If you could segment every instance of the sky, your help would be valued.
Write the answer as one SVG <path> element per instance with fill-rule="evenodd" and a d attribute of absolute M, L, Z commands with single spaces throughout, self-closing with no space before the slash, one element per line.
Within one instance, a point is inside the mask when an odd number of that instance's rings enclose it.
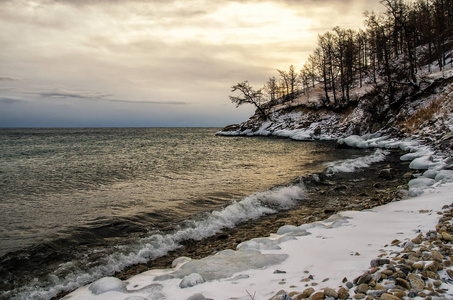
<path fill-rule="evenodd" d="M 228 99 L 233 85 L 247 79 L 255 89 L 261 88 L 271 75 L 278 77 L 277 69 L 287 70 L 292 63 L 299 70 L 316 45 L 317 36 L 337 26 L 355 29 L 363 27 L 364 10 L 382 10 L 379 0 L 273 0 L 266 1 L 250 0 L 82 0 L 0 0 L 0 116 L 0 127 L 193 127 L 204 126 L 220 127 L 245 120 L 255 111 L 252 106 L 237 107 Z"/>

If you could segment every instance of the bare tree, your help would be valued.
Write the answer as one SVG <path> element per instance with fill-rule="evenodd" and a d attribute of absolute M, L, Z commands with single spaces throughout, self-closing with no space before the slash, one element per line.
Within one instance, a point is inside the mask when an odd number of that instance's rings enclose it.
<path fill-rule="evenodd" d="M 250 85 L 248 81 L 244 81 L 231 87 L 231 92 L 241 91 L 242 95 L 238 96 L 229 96 L 230 100 L 238 107 L 244 104 L 253 104 L 259 112 L 265 119 L 269 119 L 268 115 L 262 107 L 265 101 L 263 97 L 262 90 L 254 90 Z"/>

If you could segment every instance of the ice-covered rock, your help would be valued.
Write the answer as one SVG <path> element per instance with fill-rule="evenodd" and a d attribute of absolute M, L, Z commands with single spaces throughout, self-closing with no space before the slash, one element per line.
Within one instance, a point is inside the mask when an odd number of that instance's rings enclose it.
<path fill-rule="evenodd" d="M 410 163 L 409 168 L 419 170 L 426 170 L 433 166 L 434 164 L 431 159 L 431 157 L 430 155 L 427 155 L 423 156 L 416 158 Z"/>
<path fill-rule="evenodd" d="M 452 181 L 453 179 L 453 170 L 442 170 L 438 172 L 434 179 L 437 181 L 447 180 L 448 181 Z"/>
<path fill-rule="evenodd" d="M 192 287 L 194 286 L 205 282 L 204 278 L 199 274 L 195 273 L 192 273 L 192 274 L 185 276 L 178 286 L 181 288 L 185 288 Z"/>
<path fill-rule="evenodd" d="M 259 269 L 280 263 L 287 259 L 287 255 L 283 254 L 263 254 L 257 251 L 244 251 L 224 250 L 214 255 L 198 260 L 193 260 L 186 263 L 178 270 L 171 274 L 178 278 L 182 278 L 193 273 L 201 275 L 207 281 L 231 277 L 233 274 L 247 270 L 254 269 Z"/>
<path fill-rule="evenodd" d="M 309 233 L 301 227 L 292 225 L 285 225 L 281 227 L 280 227 L 277 232 L 278 235 L 290 234 L 299 236 L 308 235 Z"/>
<path fill-rule="evenodd" d="M 121 291 L 119 292 L 125 291 L 125 286 L 124 282 L 117 278 L 113 277 L 105 277 L 96 281 L 90 285 L 88 289 L 93 293 L 93 294 L 98 295 L 111 291 Z"/>
<path fill-rule="evenodd" d="M 189 261 L 193 260 L 192 259 L 188 257 L 182 256 L 177 258 L 173 261 L 171 266 L 173 267 L 171 268 L 178 268 Z"/>
<path fill-rule="evenodd" d="M 435 182 L 435 180 L 431 178 L 423 177 L 425 176 L 420 176 L 420 177 L 410 180 L 408 184 L 410 188 L 413 188 L 427 186 L 432 186 Z"/>

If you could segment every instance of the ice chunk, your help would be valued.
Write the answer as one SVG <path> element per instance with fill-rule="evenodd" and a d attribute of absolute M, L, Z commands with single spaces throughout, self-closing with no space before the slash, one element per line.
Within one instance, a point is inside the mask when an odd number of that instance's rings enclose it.
<path fill-rule="evenodd" d="M 172 263 L 172 268 L 178 268 L 187 262 L 193 259 L 190 259 L 192 258 L 181 256 L 183 257 L 176 258 Z"/>
<path fill-rule="evenodd" d="M 425 170 L 429 168 L 435 164 L 431 161 L 431 157 L 430 155 L 426 155 L 415 159 L 410 163 L 409 168 L 419 170 Z"/>
<path fill-rule="evenodd" d="M 443 181 L 441 180 L 448 181 L 452 181 L 453 179 L 453 170 L 440 170 L 436 176 L 435 175 L 435 180 L 438 181 Z"/>
<path fill-rule="evenodd" d="M 185 276 L 179 285 L 180 289 L 181 288 L 193 287 L 194 286 L 205 282 L 204 278 L 199 274 L 195 273 L 192 273 L 191 275 Z"/>
<path fill-rule="evenodd" d="M 433 185 L 435 182 L 435 180 L 433 179 L 422 176 L 419 177 L 411 180 L 410 180 L 408 184 L 410 188 L 414 188 L 418 187 L 429 186 Z"/>
<path fill-rule="evenodd" d="M 424 172 L 423 175 L 425 177 L 433 179 L 437 176 L 438 172 L 439 171 L 433 170 L 428 170 Z"/>
<path fill-rule="evenodd" d="M 89 289 L 93 294 L 98 295 L 111 291 L 125 291 L 125 284 L 120 279 L 113 277 L 104 277 L 91 284 L 89 287 Z"/>
<path fill-rule="evenodd" d="M 246 251 L 250 251 L 269 250 L 277 250 L 281 249 L 279 245 L 278 246 L 278 241 L 271 240 L 267 238 L 257 238 L 241 243 L 237 246 L 237 250 Z"/>
<path fill-rule="evenodd" d="M 362 137 L 355 135 L 353 135 L 348 137 L 344 139 L 343 138 L 343 142 L 350 147 L 357 148 L 359 145 L 360 144 L 364 142 L 364 139 Z"/>
<path fill-rule="evenodd" d="M 301 236 L 310 234 L 306 231 L 306 230 L 300 227 L 292 225 L 284 225 L 278 229 L 277 234 L 280 235 L 289 234 Z"/>
<path fill-rule="evenodd" d="M 198 260 L 192 260 L 183 265 L 180 270 L 178 270 L 172 273 L 175 277 L 182 278 L 193 273 L 196 273 L 200 275 L 206 280 L 212 280 L 231 277 L 235 273 L 241 272 L 252 269 L 257 269 L 281 263 L 288 257 L 284 254 L 265 254 L 255 251 L 243 251 L 225 250 L 214 255 Z"/>

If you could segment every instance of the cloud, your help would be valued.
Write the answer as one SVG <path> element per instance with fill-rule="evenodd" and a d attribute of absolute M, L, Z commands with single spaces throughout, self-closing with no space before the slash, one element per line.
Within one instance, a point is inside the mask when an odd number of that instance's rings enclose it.
<path fill-rule="evenodd" d="M 21 102 L 25 101 L 23 100 L 21 100 L 12 98 L 4 97 L 0 97 L 0 103 L 11 104 Z"/>
<path fill-rule="evenodd" d="M 121 103 L 134 104 L 150 104 L 171 105 L 187 105 L 187 102 L 179 101 L 146 101 L 128 100 L 122 99 L 106 98 L 111 95 L 84 94 L 80 93 L 62 92 L 48 92 L 46 93 L 41 93 L 40 96 L 44 98 L 62 98 L 90 100 L 99 101 L 104 101 Z"/>
<path fill-rule="evenodd" d="M 13 77 L 7 76 L 0 76 L 0 81 L 17 81 L 18 79 Z"/>

